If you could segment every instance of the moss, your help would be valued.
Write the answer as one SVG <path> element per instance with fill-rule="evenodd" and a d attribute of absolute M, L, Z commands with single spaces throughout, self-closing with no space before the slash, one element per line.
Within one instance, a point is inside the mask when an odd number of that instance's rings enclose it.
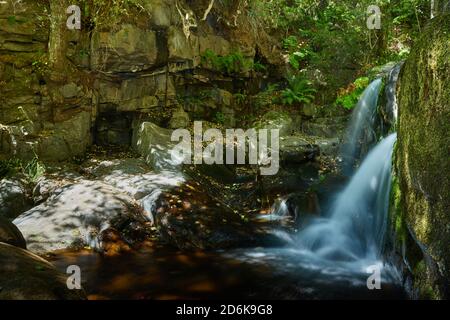
<path fill-rule="evenodd" d="M 390 198 L 390 208 L 389 213 L 390 211 L 391 221 L 393 222 L 394 232 L 396 239 L 403 243 L 406 241 L 407 229 L 402 212 L 401 207 L 401 192 L 398 180 L 398 178 L 394 175 L 392 180 Z"/>
<path fill-rule="evenodd" d="M 400 205 L 405 223 L 413 234 L 416 241 L 421 243 L 432 264 L 441 265 L 436 274 L 427 276 L 422 273 L 415 275 L 418 288 L 435 288 L 434 296 L 442 298 L 449 297 L 445 282 L 450 276 L 450 254 L 448 247 L 450 240 L 450 217 L 448 213 L 450 209 L 450 180 L 447 175 L 450 170 L 450 161 L 448 161 L 448 149 L 450 145 L 449 127 L 450 119 L 450 88 L 448 84 L 450 80 L 450 49 L 448 45 L 450 38 L 450 15 L 444 15 L 431 21 L 423 33 L 405 64 L 399 78 L 399 98 L 398 148 L 396 164 L 401 192 Z M 425 294 L 429 289 L 420 291 Z M 438 287 L 433 283 L 439 283 Z"/>

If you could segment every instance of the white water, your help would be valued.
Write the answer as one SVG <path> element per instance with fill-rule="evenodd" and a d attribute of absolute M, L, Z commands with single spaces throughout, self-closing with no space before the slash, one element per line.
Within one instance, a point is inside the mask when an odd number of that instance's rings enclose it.
<path fill-rule="evenodd" d="M 327 218 L 317 219 L 302 231 L 299 237 L 300 246 L 308 250 L 316 256 L 326 260 L 339 261 L 374 260 L 379 258 L 386 228 L 391 180 L 391 170 L 392 152 L 396 137 L 395 133 L 384 139 L 370 152 L 345 189 L 337 198 Z"/>
<path fill-rule="evenodd" d="M 367 143 L 367 135 L 373 135 L 373 125 L 375 117 L 377 104 L 378 104 L 378 98 L 381 87 L 382 81 L 381 79 L 376 79 L 369 85 L 363 93 L 358 102 L 353 113 L 346 135 L 345 142 L 341 151 L 341 156 L 343 163 L 343 169 L 344 173 L 349 175 L 352 173 L 355 162 L 359 157 L 360 153 L 358 152 L 362 145 Z"/>
<path fill-rule="evenodd" d="M 385 90 L 386 104 L 384 107 L 385 121 L 382 121 L 382 125 L 387 125 L 387 128 L 383 128 L 383 132 L 387 132 L 391 127 L 395 127 L 397 122 L 398 116 L 398 108 L 396 86 L 403 63 L 401 62 L 396 65 L 389 73 L 387 81 Z"/>

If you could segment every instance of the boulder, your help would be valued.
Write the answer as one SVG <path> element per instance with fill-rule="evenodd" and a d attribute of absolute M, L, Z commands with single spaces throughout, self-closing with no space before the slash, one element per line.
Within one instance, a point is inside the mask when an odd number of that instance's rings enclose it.
<path fill-rule="evenodd" d="M 156 170 L 162 170 L 166 169 L 171 170 L 181 165 L 184 159 L 176 156 L 174 152 L 174 148 L 179 142 L 171 142 L 172 130 L 168 129 L 162 128 L 150 122 L 143 122 L 138 124 L 133 133 L 133 140 L 132 144 L 136 151 L 143 156 L 147 164 Z M 175 157 L 171 157 L 173 153 Z"/>
<path fill-rule="evenodd" d="M 317 194 L 311 191 L 301 193 L 294 193 L 289 195 L 284 199 L 280 199 L 275 202 L 272 208 L 271 214 L 277 217 L 279 217 L 282 222 L 282 218 L 288 218 L 292 221 L 294 226 L 298 228 L 300 226 L 305 226 L 308 221 L 313 217 L 319 216 L 321 212 L 319 201 Z"/>
<path fill-rule="evenodd" d="M 67 276 L 57 271 L 50 263 L 28 251 L 0 242 L 0 300 L 76 300 L 85 299 L 85 295 L 83 290 L 69 290 L 67 287 Z"/>
<path fill-rule="evenodd" d="M 26 242 L 23 236 L 18 229 L 13 223 L 6 219 L 0 216 L 0 242 L 6 243 L 11 245 L 25 249 L 26 249 Z"/>
<path fill-rule="evenodd" d="M 148 220 L 153 222 L 154 204 L 155 197 L 158 197 L 161 192 L 165 190 L 169 190 L 184 182 L 184 177 L 181 173 L 176 171 L 157 173 L 152 171 L 142 158 L 130 158 L 126 159 L 97 160 L 93 159 L 83 164 L 83 171 L 94 177 L 118 189 L 132 197 L 140 203 Z"/>
<path fill-rule="evenodd" d="M 318 145 L 305 139 L 305 138 L 299 135 L 295 135 L 291 136 L 285 136 L 280 139 L 280 159 L 282 162 L 297 163 L 301 163 L 309 161 L 314 160 L 314 158 L 320 154 L 320 150 Z"/>
<path fill-rule="evenodd" d="M 101 242 L 102 232 L 110 228 L 118 230 L 124 239 L 132 244 L 141 240 L 145 237 L 144 233 L 147 226 L 147 221 L 141 209 L 132 198 L 118 190 L 102 182 L 86 181 L 80 181 L 77 183 L 68 185 L 61 188 L 60 192 L 54 194 L 45 202 L 35 207 L 21 215 L 13 221 L 23 234 L 27 242 L 29 250 L 38 253 L 44 253 L 71 247 L 87 247 L 102 251 L 104 243 Z"/>
<path fill-rule="evenodd" d="M 315 142 L 314 143 L 319 147 L 320 153 L 321 155 L 330 156 L 336 157 L 338 155 L 340 147 L 340 142 L 339 138 L 323 138 L 317 137 L 319 138 L 315 138 Z"/>
<path fill-rule="evenodd" d="M 292 117 L 288 113 L 280 111 L 269 111 L 253 124 L 253 127 L 257 129 L 269 129 L 267 130 L 275 129 L 279 129 L 279 133 L 280 137 L 287 136 L 291 135 L 296 128 L 296 124 Z"/>
<path fill-rule="evenodd" d="M 304 121 L 302 124 L 302 130 L 304 133 L 312 136 L 316 136 L 330 138 L 335 138 L 336 136 L 340 137 L 344 135 L 345 130 L 345 126 L 339 123 L 323 123 L 315 121 Z"/>
<path fill-rule="evenodd" d="M 82 178 L 76 175 L 69 176 L 65 176 L 69 173 L 67 172 L 63 172 L 59 171 L 54 177 L 48 176 L 43 176 L 39 178 L 36 182 L 35 186 L 32 193 L 33 200 L 35 204 L 39 204 L 43 202 L 47 199 L 54 194 L 62 191 L 62 187 L 69 184 L 73 184 L 75 179 Z M 65 170 L 64 168 L 60 170 Z"/>
<path fill-rule="evenodd" d="M 31 202 L 26 193 L 26 189 L 21 181 L 8 179 L 4 179 L 0 181 L 0 216 L 9 219 L 13 219 L 20 215 L 31 207 Z"/>

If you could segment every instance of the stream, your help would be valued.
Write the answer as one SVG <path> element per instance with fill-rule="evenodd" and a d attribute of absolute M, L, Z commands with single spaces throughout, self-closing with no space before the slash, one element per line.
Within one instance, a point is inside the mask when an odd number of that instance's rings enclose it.
<path fill-rule="evenodd" d="M 321 216 L 312 219 L 295 233 L 277 230 L 272 230 L 285 244 L 272 247 L 260 246 L 237 249 L 201 251 L 181 251 L 159 244 L 149 244 L 139 250 L 110 257 L 100 255 L 87 250 L 55 252 L 47 258 L 64 273 L 68 265 L 79 265 L 82 271 L 82 284 L 90 299 L 240 299 L 401 299 L 407 297 L 401 282 L 401 274 L 381 255 L 386 232 L 390 183 L 392 152 L 396 137 L 395 133 L 383 138 L 373 147 L 367 141 L 373 141 L 374 131 L 373 126 L 381 80 L 377 78 L 366 90 L 360 99 L 348 128 L 347 141 L 341 152 L 343 172 L 351 178 L 346 185 L 341 186 L 341 191 L 329 196 L 327 210 Z M 374 267 L 380 272 L 381 289 L 369 290 L 367 284 Z M 286 214 L 286 204 L 282 201 L 267 216 L 274 220 Z M 363 158 L 359 168 L 356 163 Z"/>

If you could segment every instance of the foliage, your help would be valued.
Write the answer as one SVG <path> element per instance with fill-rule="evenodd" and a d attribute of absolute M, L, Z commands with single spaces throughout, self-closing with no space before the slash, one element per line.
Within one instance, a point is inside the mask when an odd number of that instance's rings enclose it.
<path fill-rule="evenodd" d="M 219 124 L 224 124 L 225 120 L 225 115 L 221 112 L 216 112 L 214 118 L 215 122 Z"/>
<path fill-rule="evenodd" d="M 8 16 L 7 18 L 8 24 L 13 25 L 17 23 L 17 19 L 16 16 Z"/>
<path fill-rule="evenodd" d="M 292 67 L 297 70 L 300 68 L 302 62 L 307 61 L 314 53 L 308 48 L 302 48 L 299 50 L 294 52 L 289 55 L 289 62 Z"/>
<path fill-rule="evenodd" d="M 8 159 L 6 160 L 0 160 L 0 178 L 2 178 L 12 176 L 21 171 L 22 167 L 22 162 L 18 159 Z"/>
<path fill-rule="evenodd" d="M 362 77 L 357 79 L 345 89 L 341 89 L 335 102 L 335 105 L 341 106 L 348 110 L 352 109 L 357 103 L 361 95 L 369 83 L 369 77 Z"/>
<path fill-rule="evenodd" d="M 288 87 L 281 91 L 281 100 L 282 104 L 287 105 L 291 105 L 295 103 L 310 103 L 314 98 L 317 91 L 312 87 L 312 83 L 307 79 L 300 75 L 293 75 L 288 78 Z"/>
<path fill-rule="evenodd" d="M 266 66 L 265 66 L 260 62 L 253 62 L 253 60 L 249 58 L 244 57 L 242 53 L 238 51 L 232 53 L 228 55 L 223 56 L 217 55 L 212 49 L 208 49 L 201 54 L 201 62 L 203 66 L 211 67 L 216 70 L 223 73 L 230 75 L 243 73 L 247 71 L 253 70 L 257 72 L 262 72 L 266 70 Z"/>
<path fill-rule="evenodd" d="M 263 64 L 262 63 L 258 61 L 253 63 L 253 70 L 257 72 L 262 72 L 260 73 L 267 71 L 267 67 Z"/>
<path fill-rule="evenodd" d="M 430 0 L 289 0 L 255 0 L 250 2 L 250 14 L 262 21 L 261 25 L 265 26 L 269 33 L 279 38 L 289 63 L 294 70 L 319 70 L 323 76 L 323 83 L 328 84 L 322 91 L 321 97 L 326 100 L 322 103 L 332 102 L 335 98 L 334 92 L 356 77 L 375 66 L 390 61 L 403 59 L 407 56 L 410 47 L 428 18 L 430 13 Z M 369 5 L 377 5 L 381 8 L 382 16 L 382 30 L 369 30 L 365 24 L 368 16 L 367 9 Z"/>
<path fill-rule="evenodd" d="M 35 156 L 32 160 L 27 163 L 24 163 L 19 159 L 14 158 L 5 160 L 0 160 L 0 178 L 8 177 L 13 176 L 19 174 L 23 174 L 30 183 L 34 183 L 45 173 L 46 169 L 44 164 Z"/>
<path fill-rule="evenodd" d="M 237 93 L 233 95 L 233 97 L 235 101 L 238 105 L 240 105 L 244 104 L 247 98 L 247 95 L 242 93 Z"/>
<path fill-rule="evenodd" d="M 294 35 L 291 35 L 282 40 L 283 49 L 290 51 L 297 49 L 299 42 L 298 37 Z"/>
<path fill-rule="evenodd" d="M 88 17 L 88 24 L 95 28 L 101 28 L 107 26 L 113 26 L 125 17 L 129 16 L 136 12 L 143 12 L 149 15 L 151 14 L 144 8 L 145 0 L 83 0 L 80 6 L 83 11 L 83 17 Z"/>
<path fill-rule="evenodd" d="M 39 161 L 37 157 L 36 157 L 31 160 L 31 161 L 27 163 L 23 169 L 24 172 L 28 179 L 32 182 L 36 182 L 45 172 L 45 166 Z"/>
<path fill-rule="evenodd" d="M 49 70 L 49 66 L 48 55 L 43 52 L 37 52 L 34 57 L 33 61 L 32 62 L 32 66 L 33 72 L 34 72 L 41 76 L 45 75 Z"/>
<path fill-rule="evenodd" d="M 396 0 L 398 1 L 393 1 L 393 5 L 389 7 L 389 12 L 393 19 L 393 25 L 400 25 L 407 26 L 414 29 L 420 27 L 419 24 L 430 16 L 430 0 L 414 0 L 402 1 Z"/>

